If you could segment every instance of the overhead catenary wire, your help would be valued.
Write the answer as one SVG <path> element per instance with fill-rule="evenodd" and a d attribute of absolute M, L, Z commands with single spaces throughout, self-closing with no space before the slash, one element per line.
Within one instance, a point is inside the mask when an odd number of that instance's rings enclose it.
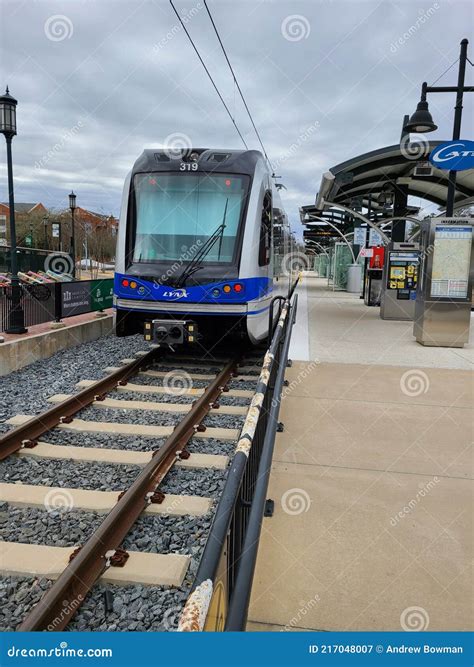
<path fill-rule="evenodd" d="M 230 61 L 216 25 L 208 6 L 206 0 L 204 0 L 204 5 L 224 55 L 233 78 L 235 86 L 236 86 L 251 122 L 257 137 L 266 159 L 271 168 L 271 163 L 268 157 L 266 150 L 251 113 L 244 96 L 239 84 L 233 68 Z"/>
<path fill-rule="evenodd" d="M 439 77 L 430 85 L 433 86 L 450 70 L 459 60 L 459 58 L 457 58 Z"/>
<path fill-rule="evenodd" d="M 246 149 L 248 150 L 248 146 L 233 117 L 215 82 L 198 50 L 185 25 L 181 17 L 173 4 L 172 0 L 169 1 L 176 15 L 194 50 L 207 74 L 222 103 Z"/>

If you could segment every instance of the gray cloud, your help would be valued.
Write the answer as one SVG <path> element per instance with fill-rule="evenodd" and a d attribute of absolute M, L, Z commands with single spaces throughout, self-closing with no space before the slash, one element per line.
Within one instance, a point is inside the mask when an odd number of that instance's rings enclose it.
<path fill-rule="evenodd" d="M 163 145 L 165 138 L 176 131 L 188 135 L 196 146 L 241 147 L 241 142 L 166 0 L 74 0 L 60 2 L 11 0 L 1 5 L 2 70 L 0 79 L 18 99 L 18 135 L 14 143 L 15 180 L 17 201 L 42 201 L 45 205 L 60 208 L 67 204 L 67 193 L 74 187 L 80 204 L 99 211 L 118 213 L 123 178 L 143 148 Z M 431 83 L 457 58 L 459 42 L 473 23 L 472 3 L 455 0 L 432 2 L 312 1 L 214 1 L 208 2 L 270 157 L 288 190 L 281 193 L 294 226 L 298 227 L 298 205 L 313 202 L 323 170 L 360 153 L 398 142 L 403 115 L 415 109 L 423 79 Z M 205 11 L 199 0 L 176 0 L 176 4 L 251 148 L 260 148 L 234 86 Z M 444 139 L 451 137 L 453 97 L 433 94 L 428 101 L 440 129 L 433 137 Z M 7 197 L 4 158 L 0 161 L 1 201 Z M 462 136 L 472 136 L 472 116 L 465 110 Z M 457 70 L 453 67 L 442 80 L 445 85 L 455 84 Z"/>

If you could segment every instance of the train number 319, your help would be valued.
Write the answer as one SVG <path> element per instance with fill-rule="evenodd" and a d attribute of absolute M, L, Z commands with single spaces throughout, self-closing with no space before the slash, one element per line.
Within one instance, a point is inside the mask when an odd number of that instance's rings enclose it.
<path fill-rule="evenodd" d="M 195 171 L 199 168 L 197 162 L 181 162 L 179 167 L 180 171 Z"/>

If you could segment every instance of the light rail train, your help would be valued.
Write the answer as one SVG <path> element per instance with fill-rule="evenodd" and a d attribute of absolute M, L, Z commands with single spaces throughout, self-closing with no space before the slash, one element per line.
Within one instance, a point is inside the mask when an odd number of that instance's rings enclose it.
<path fill-rule="evenodd" d="M 297 278 L 292 261 L 295 244 L 272 174 L 262 154 L 255 150 L 190 149 L 181 151 L 159 149 L 143 151 L 125 181 L 118 234 L 114 288 L 114 303 L 116 311 L 116 332 L 119 337 L 143 332 L 147 340 L 167 343 L 194 342 L 198 339 L 212 340 L 227 335 L 256 344 L 268 335 L 270 302 L 276 295 L 287 296 Z"/>

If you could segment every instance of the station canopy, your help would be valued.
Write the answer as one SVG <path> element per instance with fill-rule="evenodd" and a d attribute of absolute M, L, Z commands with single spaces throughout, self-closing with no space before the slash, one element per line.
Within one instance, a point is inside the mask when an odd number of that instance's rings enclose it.
<path fill-rule="evenodd" d="M 317 217 L 330 221 L 344 233 L 354 225 L 351 216 L 340 209 L 331 207 L 331 203 L 336 205 L 339 203 L 354 210 L 367 209 L 370 197 L 371 209 L 375 218 L 382 219 L 393 214 L 387 210 L 384 200 L 384 194 L 395 191 L 398 186 L 403 186 L 408 196 L 417 197 L 437 205 L 442 211 L 446 204 L 449 172 L 433 167 L 427 157 L 441 141 L 426 141 L 418 144 L 414 142 L 403 147 L 399 144 L 386 147 L 360 155 L 330 168 L 323 176 L 315 204 L 301 207 L 300 211 L 301 221 L 307 227 L 304 233 L 305 240 L 313 239 L 325 246 L 324 240 L 337 235 L 330 226 L 312 218 Z M 468 214 L 474 206 L 474 170 L 457 171 L 455 206 L 455 214 Z M 419 209 L 408 205 L 406 215 L 415 215 Z"/>

